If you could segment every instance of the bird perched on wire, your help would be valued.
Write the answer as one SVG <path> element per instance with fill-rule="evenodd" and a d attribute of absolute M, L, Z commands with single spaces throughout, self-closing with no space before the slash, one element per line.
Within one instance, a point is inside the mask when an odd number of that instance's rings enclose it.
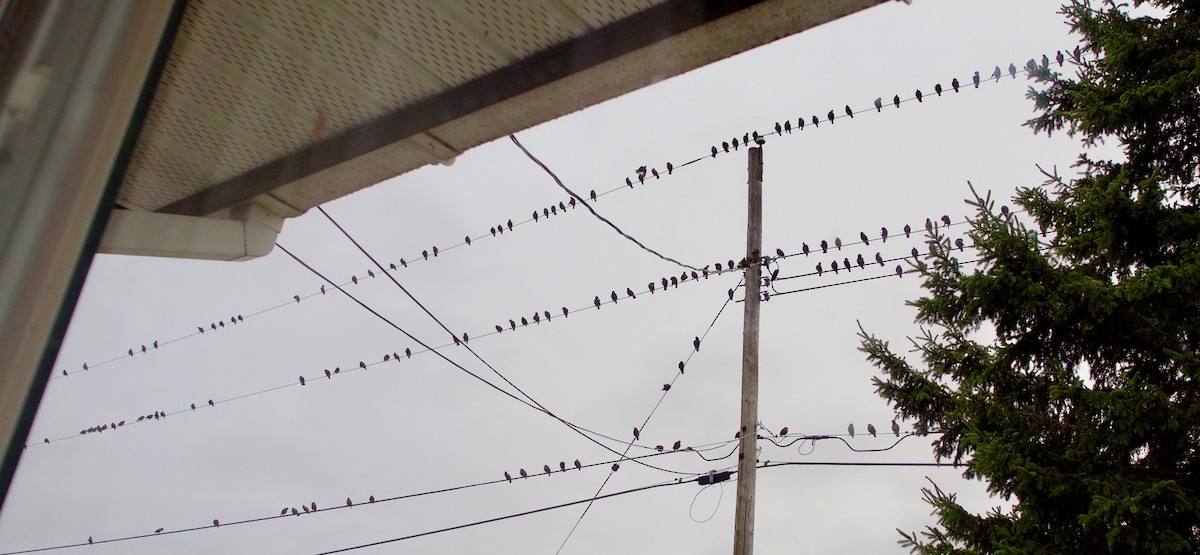
<path fill-rule="evenodd" d="M 835 260 L 831 263 L 831 267 L 836 275 L 839 271 L 839 266 L 838 262 Z M 819 264 L 818 266 L 818 271 L 819 269 Z"/>
<path fill-rule="evenodd" d="M 855 434 L 855 431 L 853 423 L 850 423 L 847 429 L 847 431 L 850 437 L 853 438 Z"/>
<path fill-rule="evenodd" d="M 600 309 L 601 303 L 601 302 L 598 296 L 597 295 L 594 299 L 593 303 L 596 308 L 596 309 Z"/>
<path fill-rule="evenodd" d="M 955 246 L 961 251 L 963 251 L 965 246 L 964 241 L 960 238 L 956 238 L 954 242 Z"/>
<path fill-rule="evenodd" d="M 998 82 L 1002 76 L 1002 72 L 999 66 L 996 66 L 993 73 L 992 72 L 992 77 Z"/>
<path fill-rule="evenodd" d="M 840 251 L 842 246 L 842 242 L 839 238 L 835 238 L 835 239 L 834 243 L 836 248 Z"/>
<path fill-rule="evenodd" d="M 975 88 L 978 88 L 981 80 L 980 75 L 978 71 L 975 71 L 972 78 L 973 83 Z"/>
<path fill-rule="evenodd" d="M 552 471 L 549 465 L 544 465 L 544 471 L 546 475 L 550 475 Z"/>
<path fill-rule="evenodd" d="M 664 384 L 662 387 L 662 391 L 668 391 L 671 389 L 671 385 L 669 384 Z"/>
<path fill-rule="evenodd" d="M 881 267 L 884 266 L 884 261 L 881 255 L 878 251 L 875 255 L 875 259 L 877 263 L 878 262 Z"/>
<path fill-rule="evenodd" d="M 873 437 L 877 437 L 876 430 L 872 423 L 871 425 L 870 422 L 867 427 L 867 430 L 869 434 Z"/>
<path fill-rule="evenodd" d="M 960 84 L 957 78 L 953 78 L 951 82 L 951 85 L 954 91 L 954 92 L 958 93 L 959 92 Z"/>
<path fill-rule="evenodd" d="M 832 124 L 835 118 L 834 112 L 835 111 L 831 110 L 827 113 L 827 118 L 831 124 Z"/>
<path fill-rule="evenodd" d="M 302 376 L 299 377 L 299 382 L 302 386 L 306 385 L 306 381 L 304 377 Z"/>
<path fill-rule="evenodd" d="M 610 292 L 610 297 L 613 303 L 617 303 L 619 298 L 615 291 Z"/>
<path fill-rule="evenodd" d="M 869 245 L 869 239 L 865 233 L 860 231 L 860 239 L 864 245 Z"/>
<path fill-rule="evenodd" d="M 533 315 L 533 319 L 535 323 L 536 324 L 540 325 L 541 316 L 540 318 L 540 316 L 536 311 Z"/>
<path fill-rule="evenodd" d="M 896 274 L 897 276 L 902 278 L 904 271 L 901 265 L 897 265 L 895 269 Z"/>
<path fill-rule="evenodd" d="M 694 338 L 693 345 L 696 352 L 698 352 L 700 348 L 701 341 L 699 337 L 698 336 Z"/>
<path fill-rule="evenodd" d="M 807 243 L 802 243 L 802 253 L 806 256 L 808 256 L 810 252 L 810 249 Z"/>
<path fill-rule="evenodd" d="M 521 317 L 521 324 L 522 326 L 526 326 L 528 325 L 528 321 L 525 317 Z"/>
<path fill-rule="evenodd" d="M 628 177 L 626 177 L 625 180 L 626 183 L 629 188 L 633 188 L 633 185 L 631 179 Z"/>
<path fill-rule="evenodd" d="M 633 436 L 635 440 L 639 440 L 640 438 L 640 431 L 637 427 L 633 427 Z"/>
<path fill-rule="evenodd" d="M 628 297 L 632 299 L 636 299 L 636 295 L 634 293 L 631 288 L 627 288 L 626 292 Z"/>
<path fill-rule="evenodd" d="M 940 97 L 943 91 L 943 89 L 939 82 L 938 84 L 935 84 L 935 88 L 934 89 L 936 94 Z"/>
<path fill-rule="evenodd" d="M 822 265 L 821 263 L 818 263 L 815 268 L 815 270 L 818 276 L 820 276 L 823 274 L 823 270 Z"/>
<path fill-rule="evenodd" d="M 881 112 L 882 108 L 882 99 L 881 97 L 877 97 L 874 101 L 874 105 L 877 109 L 877 112 Z"/>
<path fill-rule="evenodd" d="M 574 465 L 577 470 L 581 470 L 583 468 L 579 459 L 575 459 L 574 464 Z"/>
<path fill-rule="evenodd" d="M 915 97 L 918 101 L 919 103 L 923 102 L 923 96 L 922 92 L 918 89 L 915 92 Z"/>
<path fill-rule="evenodd" d="M 941 222 L 946 226 L 950 226 L 952 222 L 951 221 L 950 217 L 948 215 L 944 215 L 942 216 L 941 217 Z"/>
<path fill-rule="evenodd" d="M 900 428 L 898 424 L 894 418 L 891 422 L 891 428 L 894 434 L 898 437 L 900 434 Z"/>
<path fill-rule="evenodd" d="M 589 197 L 594 203 L 597 199 L 597 195 L 595 191 L 591 189 Z M 509 228 L 511 232 L 511 219 L 509 227 Z"/>
<path fill-rule="evenodd" d="M 711 149 L 711 157 L 715 158 L 717 155 L 718 151 L 716 147 L 717 146 L 712 146 Z M 725 151 L 728 152 L 728 150 Z"/>
<path fill-rule="evenodd" d="M 666 168 L 669 176 L 673 173 L 673 165 L 670 161 L 666 163 Z"/>
<path fill-rule="evenodd" d="M 516 325 L 515 321 L 511 319 L 509 320 L 510 328 L 510 329 L 515 331 Z"/>
<path fill-rule="evenodd" d="M 1056 52 L 1056 56 L 1055 58 L 1061 67 L 1063 66 L 1064 60 L 1065 58 L 1061 50 L 1060 50 Z"/>
<path fill-rule="evenodd" d="M 786 425 L 780 431 L 778 435 L 780 437 L 784 437 L 788 435 L 789 429 Z"/>
<path fill-rule="evenodd" d="M 847 116 L 848 116 L 852 118 L 854 117 L 854 113 L 852 109 L 847 105 L 846 105 L 844 110 Z"/>
<path fill-rule="evenodd" d="M 818 116 L 814 115 L 811 120 L 815 127 L 819 127 L 819 121 Z"/>
<path fill-rule="evenodd" d="M 684 372 L 685 366 L 685 362 L 681 360 L 678 364 L 678 368 L 681 374 L 685 373 Z"/>
<path fill-rule="evenodd" d="M 1017 69 L 1014 63 L 1010 63 L 1008 67 L 1008 71 L 1011 77 L 1014 79 L 1016 78 L 1017 70 Z"/>
<path fill-rule="evenodd" d="M 519 468 L 519 475 L 523 478 L 527 478 L 528 474 L 525 469 L 521 468 L 520 470 Z"/>
<path fill-rule="evenodd" d="M 865 268 L 865 261 L 862 255 L 863 254 L 858 254 L 856 258 L 856 262 L 857 264 L 860 268 L 861 269 Z"/>

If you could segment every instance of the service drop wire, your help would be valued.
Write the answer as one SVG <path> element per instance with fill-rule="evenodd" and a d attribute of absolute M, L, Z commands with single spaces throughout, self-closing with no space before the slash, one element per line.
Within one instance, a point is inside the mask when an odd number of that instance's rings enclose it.
<path fill-rule="evenodd" d="M 643 431 L 662 403 L 666 396 L 672 389 L 677 380 L 682 376 L 687 365 L 698 351 L 698 347 L 690 351 L 685 360 L 680 362 L 679 369 L 669 384 L 672 387 L 665 387 L 659 398 L 643 422 L 639 429 Z M 590 501 L 584 509 L 556 551 L 556 555 L 562 551 L 592 506 Z M 703 343 L 719 318 L 732 301 L 732 296 L 724 301 L 721 307 L 699 339 L 699 343 Z M 600 495 L 615 472 L 615 466 L 609 473 L 593 495 L 592 500 L 599 499 Z M 625 457 L 636 440 L 636 438 L 625 447 L 621 457 Z M 738 288 L 744 283 L 745 277 L 744 272 L 738 284 Z M 720 460 L 718 459 L 706 459 L 703 454 L 698 453 L 700 457 L 706 460 Z M 720 458 L 731 457 L 732 453 Z"/>
<path fill-rule="evenodd" d="M 583 431 L 584 429 L 560 417 L 545 409 L 515 395 L 462 366 L 439 351 L 435 350 L 369 306 L 346 291 L 282 246 L 277 243 L 275 244 L 298 263 L 323 280 L 332 285 L 358 305 L 420 345 L 456 368 L 510 398 L 534 410 L 542 413 L 558 421 L 601 448 L 614 454 L 622 454 L 597 440 Z M 695 474 L 658 467 L 639 461 L 634 461 L 638 464 L 663 472 L 691 476 Z"/>

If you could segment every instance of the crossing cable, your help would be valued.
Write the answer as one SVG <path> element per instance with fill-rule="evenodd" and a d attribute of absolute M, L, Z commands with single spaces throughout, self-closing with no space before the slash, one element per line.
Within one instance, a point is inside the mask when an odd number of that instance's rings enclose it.
<path fill-rule="evenodd" d="M 584 432 L 582 428 L 556 415 L 545 408 L 525 400 L 497 386 L 488 380 L 469 370 L 415 337 L 369 306 L 340 287 L 336 288 L 357 304 L 426 349 L 431 351 L 440 358 L 460 370 L 518 402 L 534 410 L 545 414 L 561 423 L 596 445 L 607 451 L 624 456 Z M 333 284 L 329 279 L 282 246 L 277 243 L 275 244 L 298 263 L 328 283 Z M 660 471 L 675 474 L 688 475 L 692 474 L 654 466 L 640 461 L 635 463 Z"/>
<path fill-rule="evenodd" d="M 671 387 L 664 387 L 663 391 L 642 424 L 639 429 L 644 431 L 645 427 L 661 405 L 666 396 L 670 392 L 679 377 L 683 375 L 685 367 L 699 350 L 698 345 L 703 343 L 719 318 L 732 301 L 732 297 L 723 302 L 721 307 L 702 335 L 698 336 L 697 347 L 690 352 L 684 361 L 679 362 L 679 371 L 674 376 L 669 384 Z M 585 507 L 556 551 L 556 555 L 561 552 L 592 506 L 590 501 Z M 617 469 L 615 465 L 593 495 L 592 500 L 600 499 L 603 490 Z M 632 440 L 626 447 L 622 456 L 628 453 L 633 444 Z M 745 279 L 744 273 L 738 285 L 740 287 Z M 726 457 L 733 455 L 731 451 Z"/>
<path fill-rule="evenodd" d="M 519 149 L 554 180 L 556 184 L 591 212 L 593 216 L 606 224 L 626 239 L 634 243 L 644 250 L 664 260 L 694 271 L 700 271 L 701 269 L 684 263 L 662 254 L 646 246 L 639 240 L 623 231 L 611 221 L 597 213 L 584 199 L 566 186 L 556 174 L 519 142 L 515 135 L 510 134 L 509 138 Z M 644 179 L 644 172 L 638 179 Z"/>
<path fill-rule="evenodd" d="M 506 383 L 522 395 L 540 411 L 557 420 L 579 435 L 606 450 L 616 453 L 616 451 L 583 432 L 575 425 L 559 417 L 511 381 L 464 342 L 463 347 Z M 448 333 L 454 337 L 458 337 L 452 331 L 401 284 L 364 248 L 335 220 L 322 207 L 318 206 L 318 210 L 340 231 L 398 287 L 433 320 Z M 644 465 L 663 471 L 679 474 L 685 473 Z M 629 447 L 619 455 L 623 457 L 628 453 Z M 404 333 L 412 339 L 416 339 L 405 331 Z M 365 308 L 366 304 L 358 303 Z M 465 369 L 455 364 L 460 369 Z"/>

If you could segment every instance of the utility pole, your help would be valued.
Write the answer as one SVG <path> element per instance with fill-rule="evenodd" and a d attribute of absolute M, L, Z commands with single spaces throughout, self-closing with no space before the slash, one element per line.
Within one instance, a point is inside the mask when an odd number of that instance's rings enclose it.
<path fill-rule="evenodd" d="M 735 520 L 734 555 L 752 555 L 753 544 L 757 446 L 759 321 L 762 241 L 762 185 L 763 165 L 761 141 L 758 146 L 748 150 L 749 195 L 748 210 L 745 282 L 741 402 L 740 439 Z"/>

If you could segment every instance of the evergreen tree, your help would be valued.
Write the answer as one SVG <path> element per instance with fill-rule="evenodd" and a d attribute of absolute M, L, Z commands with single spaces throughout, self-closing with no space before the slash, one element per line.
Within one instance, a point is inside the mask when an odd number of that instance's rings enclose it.
<path fill-rule="evenodd" d="M 901 544 L 919 553 L 1200 553 L 1200 223 L 1197 166 L 1200 161 L 1200 4 L 1194 0 L 1094 4 L 1076 0 L 1061 11 L 1081 40 L 1081 52 L 1064 51 L 1065 65 L 1036 63 L 1037 86 L 1028 93 L 1040 115 L 1026 124 L 1036 132 L 1064 131 L 1090 145 L 1105 141 L 1121 146 L 1123 159 L 1099 160 L 1081 154 L 1078 179 L 1064 179 L 1051 170 L 1044 186 L 1020 189 L 1015 202 L 1025 213 L 1000 211 L 986 194 L 967 201 L 978 210 L 969 234 L 981 262 L 968 272 L 946 236 L 934 234 L 929 265 L 921 264 L 926 295 L 914 302 L 920 331 L 912 340 L 916 360 L 907 359 L 872 334 L 862 332 L 862 350 L 883 375 L 874 381 L 878 394 L 921 431 L 930 431 L 936 457 L 966 464 L 965 477 L 984 480 L 990 492 L 1010 501 L 1012 506 L 977 515 L 960 506 L 953 495 L 933 485 L 923 491 L 938 521 L 920 532 L 901 531 Z"/>

